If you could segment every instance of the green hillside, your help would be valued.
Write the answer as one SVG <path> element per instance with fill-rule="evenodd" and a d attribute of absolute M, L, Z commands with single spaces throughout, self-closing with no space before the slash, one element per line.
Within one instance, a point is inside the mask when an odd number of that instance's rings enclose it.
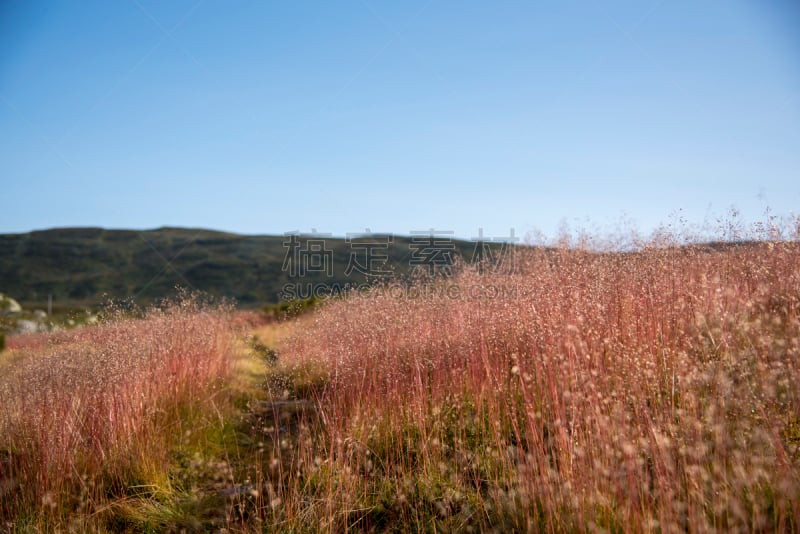
<path fill-rule="evenodd" d="M 285 292 L 286 284 L 294 284 L 294 291 L 299 297 L 322 284 L 334 287 L 363 283 L 369 278 L 360 271 L 390 270 L 400 276 L 405 276 L 414 262 L 431 255 L 418 238 L 378 236 L 350 241 L 325 237 L 320 252 L 305 258 L 312 263 L 305 272 L 301 272 L 303 263 L 295 263 L 295 276 L 283 267 L 290 249 L 287 236 L 251 236 L 197 229 L 166 228 L 144 231 L 91 228 L 63 228 L 19 234 L 0 234 L 0 291 L 14 298 L 26 307 L 44 307 L 50 294 L 56 307 L 90 306 L 102 303 L 109 297 L 116 299 L 133 298 L 137 303 L 144 304 L 172 294 L 177 286 L 201 290 L 218 297 L 233 297 L 242 307 L 254 307 L 279 301 L 292 294 Z M 452 250 L 451 255 L 471 259 L 476 248 L 473 242 L 437 238 L 436 247 Z M 298 236 L 294 252 L 311 251 L 311 240 L 321 237 Z M 367 254 L 372 254 L 372 266 L 359 269 L 368 263 Z M 423 261 L 417 268 L 425 270 L 430 263 Z M 321 259 L 330 265 L 330 277 L 323 264 Z"/>

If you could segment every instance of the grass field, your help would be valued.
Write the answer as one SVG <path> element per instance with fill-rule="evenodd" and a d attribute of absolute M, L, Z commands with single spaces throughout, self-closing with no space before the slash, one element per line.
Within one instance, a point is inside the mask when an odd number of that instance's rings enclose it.
<path fill-rule="evenodd" d="M 374 291 L 335 300 L 292 320 L 261 325 L 255 317 L 189 300 L 64 333 L 10 338 L 0 360 L 0 514 L 8 531 L 226 531 L 339 532 L 343 531 L 518 532 L 629 531 L 634 532 L 797 531 L 800 523 L 800 244 L 794 239 L 713 246 L 671 246 L 664 240 L 623 254 L 563 241 L 560 247 L 519 250 L 511 272 L 465 267 L 452 278 L 421 281 L 410 288 Z"/>

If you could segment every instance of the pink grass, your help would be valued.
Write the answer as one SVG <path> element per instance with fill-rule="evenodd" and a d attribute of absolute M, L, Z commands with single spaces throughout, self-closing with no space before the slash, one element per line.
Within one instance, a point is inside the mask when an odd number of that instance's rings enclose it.
<path fill-rule="evenodd" d="M 51 335 L 40 335 L 8 340 L 19 361 L 0 381 L 0 451 L 6 456 L 0 459 L 0 479 L 4 484 L 0 516 L 12 517 L 15 510 L 38 509 L 44 514 L 51 513 L 74 493 L 100 482 L 102 476 L 110 486 L 101 491 L 113 493 L 127 476 L 136 475 L 135 470 L 162 460 L 176 430 L 163 425 L 178 420 L 181 408 L 207 399 L 216 383 L 228 375 L 231 337 L 227 311 L 202 305 L 191 298 L 161 308 L 148 310 L 141 319 L 114 318 L 104 324 Z"/>
<path fill-rule="evenodd" d="M 350 442 L 383 448 L 375 471 L 364 480 L 339 474 L 323 497 L 357 509 L 375 487 L 402 487 L 403 477 L 436 474 L 449 488 L 477 495 L 484 506 L 479 526 L 556 530 L 616 528 L 633 531 L 704 531 L 718 529 L 797 529 L 800 504 L 800 247 L 796 241 L 760 242 L 715 248 L 664 246 L 663 241 L 630 253 L 601 253 L 577 247 L 529 250 L 520 254 L 515 275 L 483 274 L 469 268 L 444 285 L 458 286 L 459 291 L 436 291 L 427 299 L 377 292 L 328 303 L 287 345 L 280 356 L 288 368 L 327 368 L 331 380 L 317 397 L 328 446 L 326 462 L 344 472 L 364 472 L 365 456 L 343 452 Z M 442 495 L 430 498 L 454 514 L 461 509 Z M 296 502 L 295 518 L 308 513 Z M 415 516 L 406 509 L 400 517 L 411 522 Z M 477 439 L 465 429 L 478 425 Z M 448 424 L 444 413 L 457 419 Z"/>

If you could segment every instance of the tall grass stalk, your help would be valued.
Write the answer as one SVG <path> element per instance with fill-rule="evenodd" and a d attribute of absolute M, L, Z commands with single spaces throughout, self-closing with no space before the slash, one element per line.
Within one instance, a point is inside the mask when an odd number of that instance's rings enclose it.
<path fill-rule="evenodd" d="M 610 252 L 567 240 L 562 246 L 521 251 L 513 274 L 488 273 L 469 267 L 454 278 L 405 294 L 377 291 L 329 303 L 303 324 L 279 356 L 286 395 L 298 381 L 313 384 L 302 393 L 316 401 L 318 440 L 302 437 L 289 448 L 276 436 L 273 449 L 275 490 L 282 504 L 267 515 L 281 524 L 332 531 L 348 528 L 385 530 L 404 524 L 410 529 L 549 531 L 606 529 L 632 531 L 790 530 L 799 528 L 800 506 L 800 245 L 797 240 L 680 246 L 660 235 L 657 242 L 638 244 L 635 252 Z"/>
<path fill-rule="evenodd" d="M 40 526 L 63 524 L 68 519 L 99 514 L 110 501 L 150 490 L 136 485 L 163 478 L 169 452 L 189 411 L 210 410 L 215 392 L 229 372 L 232 335 L 226 308 L 203 305 L 198 299 L 188 298 L 149 310 L 136 319 L 114 313 L 105 324 L 62 333 L 11 338 L 8 343 L 17 361 L 0 380 L 0 517 Z"/>

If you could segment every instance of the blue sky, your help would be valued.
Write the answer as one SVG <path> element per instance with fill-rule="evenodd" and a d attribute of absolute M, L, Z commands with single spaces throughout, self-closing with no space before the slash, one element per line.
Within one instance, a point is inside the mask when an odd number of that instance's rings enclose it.
<path fill-rule="evenodd" d="M 540 231 L 552 236 L 562 224 L 612 230 L 624 219 L 644 232 L 679 215 L 697 225 L 736 207 L 747 221 L 760 217 L 768 205 L 776 215 L 800 211 L 800 9 L 794 1 L 458 2 L 445 0 L 324 2 L 276 2 L 197 0 L 164 2 L 151 0 L 74 1 L 11 0 L 0 3 L 0 233 L 64 226 L 100 226 L 112 228 L 199 227 L 265 235 L 314 229 L 339 235 L 368 229 L 402 234 L 432 228 L 469 238 L 482 228 L 487 236 Z"/>

